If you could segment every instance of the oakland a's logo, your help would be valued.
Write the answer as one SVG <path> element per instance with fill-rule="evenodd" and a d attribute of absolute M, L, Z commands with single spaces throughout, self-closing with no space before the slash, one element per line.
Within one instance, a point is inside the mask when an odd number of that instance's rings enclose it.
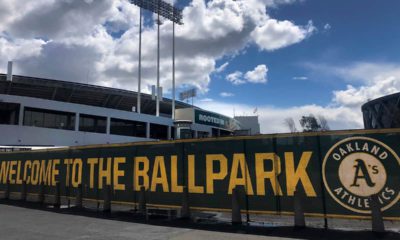
<path fill-rule="evenodd" d="M 328 152 L 323 163 L 323 178 L 326 189 L 337 202 L 346 208 L 353 211 L 361 213 L 369 213 L 370 209 L 369 196 L 377 194 L 379 203 L 383 211 L 394 205 L 400 199 L 400 184 L 396 181 L 397 177 L 400 172 L 400 159 L 394 151 L 383 143 L 371 138 L 363 137 L 351 137 L 343 140 L 334 145 Z"/>

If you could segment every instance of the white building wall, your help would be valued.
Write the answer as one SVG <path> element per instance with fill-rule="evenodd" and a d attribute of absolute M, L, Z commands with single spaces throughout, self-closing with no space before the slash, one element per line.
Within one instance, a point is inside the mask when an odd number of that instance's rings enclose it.
<path fill-rule="evenodd" d="M 148 141 L 152 139 L 114 135 L 109 134 L 109 121 L 111 117 L 114 118 L 160 124 L 168 126 L 174 126 L 172 119 L 150 115 L 98 107 L 78 104 L 54 101 L 42 99 L 18 96 L 0 94 L 0 101 L 4 102 L 17 103 L 21 104 L 19 125 L 0 125 L 0 130 L 1 134 L 0 141 L 0 145 L 31 145 L 54 146 L 70 146 L 94 144 L 118 143 L 140 141 Z M 103 116 L 108 118 L 107 134 L 84 132 L 78 131 L 77 124 L 75 126 L 75 130 L 67 130 L 44 128 L 29 126 L 22 126 L 23 122 L 23 107 L 28 107 L 69 112 L 75 113 L 79 116 L 79 114 L 86 114 L 99 116 Z M 80 118 L 77 118 L 75 123 L 78 123 Z"/>
<path fill-rule="evenodd" d="M 0 130 L 1 136 L 0 141 L 0 145 L 27 146 L 69 146 L 97 144 L 119 143 L 141 141 L 148 141 L 154 139 L 149 139 L 150 133 L 150 123 L 160 124 L 170 127 L 174 127 L 174 122 L 171 118 L 161 117 L 157 117 L 153 115 L 139 114 L 138 113 L 98 107 L 79 104 L 62 102 L 28 97 L 0 94 L 0 102 L 16 103 L 21 104 L 19 121 L 19 125 L 0 125 Z M 24 107 L 28 107 L 51 110 L 70 112 L 76 114 L 75 130 L 68 130 L 44 128 L 31 126 L 23 126 L 23 112 Z M 147 126 L 146 138 L 112 135 L 110 133 L 110 118 L 115 118 L 145 122 Z M 84 132 L 78 131 L 79 117 L 80 114 L 85 114 L 107 117 L 107 134 L 100 133 Z M 190 126 L 192 130 L 196 131 L 195 135 L 197 135 L 197 131 L 208 132 L 211 137 L 212 127 L 210 126 L 195 123 Z"/>
<path fill-rule="evenodd" d="M 149 141 L 149 139 L 114 135 L 110 135 L 97 133 L 81 132 L 65 130 L 45 128 L 27 126 L 7 125 L 0 125 L 1 138 L 0 139 L 0 145 L 9 146 L 71 146 L 96 144 L 119 143 L 141 141 Z"/>
<path fill-rule="evenodd" d="M 250 130 L 250 135 L 255 135 L 260 134 L 260 125 L 258 120 L 258 116 L 235 116 L 234 118 L 238 121 L 239 121 L 241 126 L 243 130 Z"/>

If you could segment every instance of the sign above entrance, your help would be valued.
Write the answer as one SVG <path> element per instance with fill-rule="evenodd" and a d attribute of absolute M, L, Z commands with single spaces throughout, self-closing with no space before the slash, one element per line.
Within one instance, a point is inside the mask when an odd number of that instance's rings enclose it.
<path fill-rule="evenodd" d="M 230 119 L 227 117 L 217 114 L 200 110 L 196 109 L 195 110 L 195 123 L 201 124 L 208 125 L 225 129 L 230 129 Z"/>

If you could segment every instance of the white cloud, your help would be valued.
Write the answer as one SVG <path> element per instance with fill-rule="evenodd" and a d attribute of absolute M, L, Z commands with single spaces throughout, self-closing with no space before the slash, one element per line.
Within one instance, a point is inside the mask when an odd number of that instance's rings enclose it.
<path fill-rule="evenodd" d="M 267 75 L 268 69 L 266 65 L 262 64 L 260 65 L 259 65 L 252 71 L 248 71 L 245 75 L 245 77 L 248 82 L 255 83 L 266 83 L 267 81 Z"/>
<path fill-rule="evenodd" d="M 45 41 L 37 39 L 21 39 L 11 40 L 7 38 L 7 36 L 0 34 L 0 55 L 3 61 L 7 60 L 20 60 L 33 57 L 38 57 L 41 53 L 43 48 L 47 44 Z"/>
<path fill-rule="evenodd" d="M 348 63 L 344 65 L 336 65 L 321 63 L 312 63 L 308 62 L 303 64 L 305 68 L 316 74 L 321 75 L 338 77 L 347 82 L 360 84 L 367 84 L 374 83 L 380 80 L 392 77 L 400 77 L 400 64 L 396 63 L 384 62 L 358 62 Z"/>
<path fill-rule="evenodd" d="M 345 67 L 337 66 L 330 70 L 340 76 L 344 79 L 347 79 L 351 81 L 358 81 L 364 83 L 375 83 L 381 80 L 395 77 L 397 80 L 400 76 L 400 64 L 391 63 L 387 63 L 381 62 L 382 63 L 362 62 L 357 62 Z"/>
<path fill-rule="evenodd" d="M 199 100 L 201 102 L 213 102 L 214 100 L 210 98 L 204 98 Z"/>
<path fill-rule="evenodd" d="M 233 93 L 227 92 L 221 92 L 220 95 L 222 97 L 232 97 L 235 95 Z"/>
<path fill-rule="evenodd" d="M 251 36 L 257 45 L 263 50 L 271 51 L 294 44 L 298 43 L 302 41 L 311 35 L 316 29 L 311 21 L 305 26 L 298 26 L 291 22 L 286 20 L 284 21 L 279 21 L 275 19 L 268 19 L 266 22 L 256 27 L 254 31 L 251 34 Z"/>
<path fill-rule="evenodd" d="M 248 82 L 253 83 L 265 83 L 268 81 L 267 77 L 268 69 L 266 65 L 262 64 L 255 67 L 254 70 L 248 71 L 244 74 L 240 71 L 236 71 L 232 73 L 227 75 L 226 78 L 228 81 L 235 85 L 239 85 L 244 84 Z"/>
<path fill-rule="evenodd" d="M 229 62 L 225 62 L 225 63 L 216 68 L 215 71 L 216 73 L 220 73 L 224 71 L 225 71 L 225 70 L 229 64 Z"/>
<path fill-rule="evenodd" d="M 329 31 L 331 29 L 331 25 L 328 23 L 326 23 L 323 28 L 325 32 L 326 31 Z"/>
<path fill-rule="evenodd" d="M 308 77 L 304 76 L 296 76 L 291 79 L 295 80 L 308 80 Z"/>
<path fill-rule="evenodd" d="M 353 111 L 353 109 L 345 107 L 326 107 L 315 105 L 306 105 L 304 106 L 298 106 L 287 108 L 279 108 L 271 106 L 259 106 L 258 109 L 259 120 L 262 133 L 269 133 L 290 132 L 286 125 L 285 127 L 284 120 L 285 118 L 292 117 L 297 125 L 297 129 L 301 129 L 299 122 L 300 117 L 311 113 L 315 115 L 315 116 L 322 115 L 326 118 L 331 129 L 347 129 L 362 128 L 363 126 L 362 118 L 360 116 L 361 110 Z M 206 109 L 211 109 L 216 112 L 233 117 L 232 113 L 234 108 L 236 115 L 245 114 L 253 114 L 254 106 L 242 104 L 236 104 L 220 102 L 214 102 L 198 103 L 199 106 Z"/>
<path fill-rule="evenodd" d="M 15 60 L 15 74 L 44 77 L 96 84 L 135 90 L 137 86 L 138 46 L 138 8 L 126 0 L 73 1 L 69 0 L 26 0 L 23 5 L 18 1 L 0 0 L 0 55 L 8 57 L 0 59 L 0 70 L 5 70 L 6 60 Z M 298 26 L 293 23 L 275 20 L 266 13 L 266 8 L 293 3 L 295 0 L 213 0 L 209 1 L 193 0 L 183 11 L 184 26 L 176 26 L 176 80 L 177 86 L 187 85 L 196 87 L 202 92 L 208 91 L 210 76 L 213 72 L 223 71 L 228 66 L 224 64 L 217 68 L 216 62 L 226 56 L 233 56 L 243 50 L 253 42 L 260 45 L 261 49 L 271 50 L 263 41 L 255 41 L 254 37 L 260 38 L 258 31 L 273 42 L 273 50 L 299 42 L 312 32 L 312 24 L 308 26 Z M 156 36 L 157 31 L 154 25 L 147 25 L 143 30 L 142 65 L 142 85 L 144 89 L 156 81 Z M 161 67 L 161 84 L 167 92 L 171 87 L 172 69 L 171 53 L 172 37 L 172 24 L 166 20 L 161 27 Z"/>
<path fill-rule="evenodd" d="M 316 116 L 323 115 L 327 120 L 329 125 L 332 130 L 345 129 L 358 129 L 363 128 L 363 119 L 361 109 L 362 104 L 370 100 L 390 94 L 400 92 L 400 64 L 390 63 L 354 63 L 343 66 L 335 66 L 321 65 L 324 73 L 339 76 L 349 82 L 361 84 L 360 86 L 355 86 L 349 83 L 345 89 L 333 91 L 331 100 L 329 104 L 323 106 L 314 104 L 284 108 L 264 105 L 265 106 L 258 106 L 258 112 L 262 133 L 288 132 L 289 130 L 284 123 L 285 118 L 292 117 L 297 125 L 297 129 L 302 129 L 298 121 L 302 116 L 312 114 Z M 236 113 L 252 114 L 254 106 L 237 103 L 238 104 L 219 102 L 214 102 L 210 103 L 200 103 L 199 106 L 229 116 L 231 116 L 234 108 Z"/>
<path fill-rule="evenodd" d="M 396 77 L 390 77 L 382 79 L 373 83 L 358 87 L 355 87 L 351 85 L 348 85 L 346 90 L 334 91 L 334 102 L 343 105 L 351 107 L 360 107 L 364 103 L 370 100 L 386 95 L 395 93 L 400 91 L 400 75 Z"/>
<path fill-rule="evenodd" d="M 239 71 L 236 71 L 232 73 L 227 75 L 226 78 L 228 81 L 235 85 L 240 85 L 246 83 L 246 81 L 242 79 L 243 75 L 243 73 Z"/>

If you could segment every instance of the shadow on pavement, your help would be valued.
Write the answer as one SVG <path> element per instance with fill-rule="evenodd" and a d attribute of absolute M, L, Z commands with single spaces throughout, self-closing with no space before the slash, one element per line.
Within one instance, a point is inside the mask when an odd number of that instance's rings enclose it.
<path fill-rule="evenodd" d="M 15 200 L 0 200 L 0 204 L 53 212 L 61 214 L 65 214 L 110 220 L 161 226 L 181 228 L 221 232 L 247 234 L 278 237 L 309 239 L 360 239 L 364 240 L 373 239 L 400 239 L 400 233 L 392 232 L 388 232 L 381 234 L 374 233 L 370 231 L 346 231 L 316 228 L 302 228 L 300 229 L 286 226 L 282 227 L 276 226 L 253 226 L 245 223 L 242 225 L 233 225 L 227 222 L 223 222 L 213 218 L 203 219 L 200 218 L 196 220 L 190 219 L 175 219 L 169 220 L 165 217 L 159 216 L 151 216 L 147 221 L 143 215 L 132 211 L 113 211 L 109 213 L 104 213 L 100 210 L 96 208 L 88 208 L 78 209 L 73 207 L 56 209 L 49 204 L 41 204 L 33 202 L 26 202 Z"/>

